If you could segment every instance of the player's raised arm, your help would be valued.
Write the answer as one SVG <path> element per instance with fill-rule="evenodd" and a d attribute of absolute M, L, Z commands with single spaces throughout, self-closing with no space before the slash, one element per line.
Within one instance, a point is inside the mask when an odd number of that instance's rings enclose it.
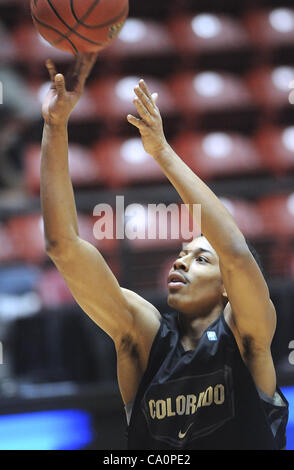
<path fill-rule="evenodd" d="M 269 291 L 263 276 L 247 245 L 246 241 L 231 215 L 217 197 L 202 180 L 198 177 L 170 147 L 165 138 L 160 113 L 156 103 L 156 96 L 150 93 L 144 81 L 142 79 L 134 90 L 136 95 L 134 101 L 139 117 L 131 115 L 127 116 L 128 121 L 139 129 L 145 150 L 156 160 L 185 203 L 201 205 L 201 231 L 208 240 L 218 254 L 224 283 L 233 312 L 234 326 L 241 340 L 253 349 L 267 353 L 275 330 L 276 319 L 275 310 L 269 296 Z"/>
<path fill-rule="evenodd" d="M 63 276 L 74 297 L 83 310 L 105 331 L 112 337 L 118 347 L 124 335 L 128 335 L 129 341 L 134 337 L 134 331 L 140 322 L 139 329 L 146 332 L 146 336 L 151 331 L 151 340 L 159 322 L 156 309 L 135 294 L 120 288 L 119 284 L 98 250 L 93 246 L 79 237 L 77 216 L 73 190 L 69 172 L 68 159 L 68 141 L 67 124 L 71 113 L 82 94 L 86 79 L 89 74 L 96 59 L 96 54 L 85 54 L 77 57 L 75 67 L 71 77 L 70 89 L 62 74 L 57 74 L 54 65 L 50 60 L 46 63 L 51 77 L 52 85 L 43 104 L 44 130 L 42 142 L 41 163 L 41 202 L 47 253 Z M 136 315 L 136 307 L 140 310 L 141 316 Z M 145 324 L 146 315 L 148 319 Z"/>
<path fill-rule="evenodd" d="M 41 181 L 40 188 L 42 209 L 43 213 L 46 247 L 49 253 L 54 252 L 54 257 L 61 253 L 64 257 L 66 247 L 71 246 L 67 243 L 77 239 L 78 232 L 77 217 L 72 186 L 69 173 L 68 162 L 68 143 L 67 124 L 71 113 L 81 97 L 86 79 L 96 59 L 96 55 L 78 55 L 71 78 L 71 83 L 66 90 L 64 75 L 57 73 L 54 65 L 50 59 L 46 63 L 51 79 L 51 87 L 44 101 L 42 108 L 44 123 L 42 146 L 41 171 Z"/>

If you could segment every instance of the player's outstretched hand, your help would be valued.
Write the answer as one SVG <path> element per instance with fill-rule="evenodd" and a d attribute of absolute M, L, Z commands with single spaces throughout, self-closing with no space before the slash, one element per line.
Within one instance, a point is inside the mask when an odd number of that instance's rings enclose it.
<path fill-rule="evenodd" d="M 54 63 L 49 59 L 45 62 L 51 79 L 51 87 L 44 100 L 42 107 L 42 112 L 45 123 L 53 125 L 59 125 L 67 122 L 72 111 L 78 102 L 83 92 L 86 80 L 90 73 L 97 59 L 97 53 L 92 54 L 78 54 L 73 68 L 66 78 L 61 74 L 57 72 Z"/>
<path fill-rule="evenodd" d="M 139 129 L 141 136 L 143 145 L 146 152 L 156 158 L 157 155 L 165 148 L 167 144 L 163 129 L 162 119 L 158 108 L 156 104 L 157 96 L 156 92 L 151 95 L 144 80 L 140 80 L 138 86 L 135 87 L 134 91 L 136 95 L 133 101 L 139 114 L 139 119 L 128 113 L 127 119 L 130 123 Z"/>

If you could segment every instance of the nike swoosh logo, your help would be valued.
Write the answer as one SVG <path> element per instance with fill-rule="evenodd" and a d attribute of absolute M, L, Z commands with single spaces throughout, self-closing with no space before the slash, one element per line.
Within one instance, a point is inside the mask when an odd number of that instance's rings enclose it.
<path fill-rule="evenodd" d="M 182 439 L 185 437 L 188 431 L 194 423 L 191 423 L 188 427 L 186 431 L 183 433 L 180 431 L 178 435 L 179 438 Z"/>

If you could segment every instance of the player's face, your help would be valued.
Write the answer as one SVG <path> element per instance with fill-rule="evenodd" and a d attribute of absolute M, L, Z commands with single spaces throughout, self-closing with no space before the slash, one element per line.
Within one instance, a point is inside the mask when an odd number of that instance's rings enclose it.
<path fill-rule="evenodd" d="M 169 273 L 168 280 L 168 305 L 182 313 L 193 314 L 197 313 L 205 315 L 212 311 L 212 309 L 218 305 L 223 305 L 224 301 L 223 293 L 225 292 L 220 271 L 218 255 L 205 237 L 201 236 L 184 246 Z"/>

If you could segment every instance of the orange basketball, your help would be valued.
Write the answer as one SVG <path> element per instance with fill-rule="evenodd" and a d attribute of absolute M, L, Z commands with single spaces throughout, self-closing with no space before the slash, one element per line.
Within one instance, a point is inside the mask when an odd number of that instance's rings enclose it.
<path fill-rule="evenodd" d="M 96 52 L 107 46 L 115 39 L 123 25 L 128 15 L 129 9 L 129 4 L 128 0 L 31 0 L 31 12 L 34 24 L 42 37 L 55 47 L 64 51 L 73 53 Z"/>

